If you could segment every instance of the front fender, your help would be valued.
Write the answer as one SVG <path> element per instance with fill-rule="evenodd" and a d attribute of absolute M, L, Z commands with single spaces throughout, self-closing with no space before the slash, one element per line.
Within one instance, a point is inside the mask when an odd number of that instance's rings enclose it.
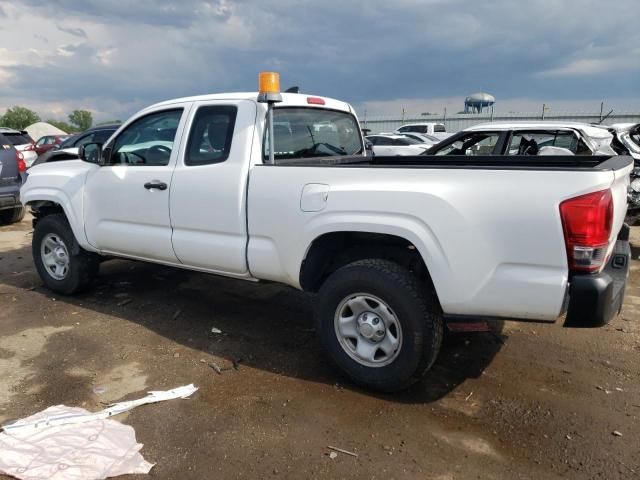
<path fill-rule="evenodd" d="M 83 218 L 83 194 L 86 175 L 91 169 L 92 165 L 77 161 L 79 162 L 65 162 L 62 168 L 53 164 L 44 164 L 31 170 L 24 185 L 22 186 L 20 194 L 22 203 L 27 206 L 36 206 L 41 202 L 49 202 L 59 205 L 65 214 L 77 241 L 85 250 L 96 251 L 88 242 L 85 232 Z"/>

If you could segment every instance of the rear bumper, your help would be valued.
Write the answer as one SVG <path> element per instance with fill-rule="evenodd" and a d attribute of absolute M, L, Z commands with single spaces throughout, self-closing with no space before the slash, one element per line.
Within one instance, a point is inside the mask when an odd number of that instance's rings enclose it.
<path fill-rule="evenodd" d="M 0 194 L 0 210 L 11 209 L 20 206 L 20 201 L 19 194 Z"/>
<path fill-rule="evenodd" d="M 629 243 L 629 227 L 625 224 L 621 230 L 610 259 L 608 263 L 601 273 L 593 274 L 574 275 L 570 280 L 569 297 L 566 319 L 563 327 L 584 328 L 600 327 L 609 323 L 621 310 L 629 271 L 631 254 Z"/>

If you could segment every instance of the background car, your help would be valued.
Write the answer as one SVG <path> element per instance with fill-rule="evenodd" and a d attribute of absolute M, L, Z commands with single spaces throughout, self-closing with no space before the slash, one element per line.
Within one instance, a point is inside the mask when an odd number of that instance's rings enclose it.
<path fill-rule="evenodd" d="M 65 140 L 71 136 L 69 135 L 47 135 L 38 139 L 35 144 L 35 150 L 38 155 L 41 155 L 55 147 L 60 144 Z"/>
<path fill-rule="evenodd" d="M 478 124 L 457 133 L 429 149 L 425 155 L 465 155 L 469 156 L 480 155 L 617 155 L 611 145 L 614 137 L 605 127 L 573 122 L 552 122 L 538 121 L 536 122 L 502 122 Z"/>
<path fill-rule="evenodd" d="M 402 135 L 384 134 L 369 135 L 366 139 L 373 143 L 373 151 L 376 156 L 397 156 L 420 155 L 430 148 L 432 144 L 425 144 L 413 139 Z"/>
<path fill-rule="evenodd" d="M 444 124 L 433 122 L 422 122 L 420 123 L 405 124 L 393 131 L 394 134 L 415 133 L 428 134 L 440 139 L 441 140 L 451 136 L 451 133 L 448 133 Z"/>
<path fill-rule="evenodd" d="M 400 135 L 416 140 L 421 143 L 432 145 L 439 143 L 442 140 L 432 135 L 418 133 L 412 132 L 402 133 Z"/>
<path fill-rule="evenodd" d="M 615 135 L 617 139 L 622 145 L 623 148 L 621 153 L 630 155 L 634 158 L 637 166 L 640 162 L 640 124 L 628 123 L 620 123 L 618 124 L 614 124 L 609 127 L 609 131 Z"/>
<path fill-rule="evenodd" d="M 4 127 L 0 127 L 0 133 L 20 152 L 22 152 L 27 167 L 30 167 L 34 163 L 38 156 L 35 150 L 34 142 L 27 132 Z"/>
<path fill-rule="evenodd" d="M 24 218 L 25 210 L 20 201 L 20 188 L 25 178 L 26 165 L 24 161 L 23 153 L 17 150 L 6 136 L 0 133 L 0 225 L 6 225 L 19 222 Z"/>
<path fill-rule="evenodd" d="M 65 140 L 58 146 L 53 148 L 39 157 L 33 164 L 33 166 L 54 161 L 71 160 L 78 159 L 78 148 L 82 145 L 90 143 L 105 143 L 111 136 L 122 124 L 109 124 L 93 127 L 82 132 L 71 136 Z"/>

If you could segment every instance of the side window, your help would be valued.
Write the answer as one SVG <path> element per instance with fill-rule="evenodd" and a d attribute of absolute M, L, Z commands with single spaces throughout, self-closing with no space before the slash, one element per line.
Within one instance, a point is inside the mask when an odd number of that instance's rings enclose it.
<path fill-rule="evenodd" d="M 586 146 L 573 132 L 563 131 L 537 132 L 528 132 L 515 132 L 512 136 L 507 151 L 507 155 L 540 155 L 543 147 L 556 147 L 568 150 L 575 155 L 577 153 L 584 154 L 585 147 L 589 155 L 590 151 Z"/>
<path fill-rule="evenodd" d="M 170 158 L 177 129 L 183 110 L 182 108 L 153 113 L 138 119 L 122 131 L 115 141 L 111 156 L 111 164 L 116 164 L 134 166 L 163 166 L 168 165 Z"/>
<path fill-rule="evenodd" d="M 198 109 L 194 118 L 189 135 L 185 159 L 185 165 L 192 166 L 213 164 L 224 162 L 229 156 L 237 113 L 237 106 L 203 106 Z"/>
<path fill-rule="evenodd" d="M 435 155 L 463 155 L 470 156 L 493 155 L 495 147 L 499 138 L 500 134 L 496 132 L 491 132 L 487 133 L 474 133 L 460 138 L 450 144 L 444 146 L 435 153 Z"/>
<path fill-rule="evenodd" d="M 46 144 L 47 142 L 48 137 L 42 137 L 36 142 L 36 146 L 40 146 Z"/>
<path fill-rule="evenodd" d="M 444 125 L 440 124 L 436 124 L 434 127 L 434 133 L 446 133 L 446 129 Z"/>

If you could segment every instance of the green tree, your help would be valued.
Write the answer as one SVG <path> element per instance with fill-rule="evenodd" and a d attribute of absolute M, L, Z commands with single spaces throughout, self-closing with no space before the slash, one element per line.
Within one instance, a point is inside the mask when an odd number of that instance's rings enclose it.
<path fill-rule="evenodd" d="M 74 110 L 68 117 L 70 122 L 74 125 L 80 130 L 85 130 L 91 127 L 93 121 L 91 112 L 84 110 Z"/>
<path fill-rule="evenodd" d="M 79 131 L 77 127 L 73 126 L 66 122 L 52 119 L 50 119 L 46 121 L 46 122 L 62 130 L 67 133 L 73 133 Z"/>
<path fill-rule="evenodd" d="M 15 106 L 8 109 L 4 115 L 0 119 L 0 125 L 11 128 L 21 130 L 30 125 L 39 121 L 40 121 L 40 117 L 33 111 L 27 108 L 19 106 Z"/>

